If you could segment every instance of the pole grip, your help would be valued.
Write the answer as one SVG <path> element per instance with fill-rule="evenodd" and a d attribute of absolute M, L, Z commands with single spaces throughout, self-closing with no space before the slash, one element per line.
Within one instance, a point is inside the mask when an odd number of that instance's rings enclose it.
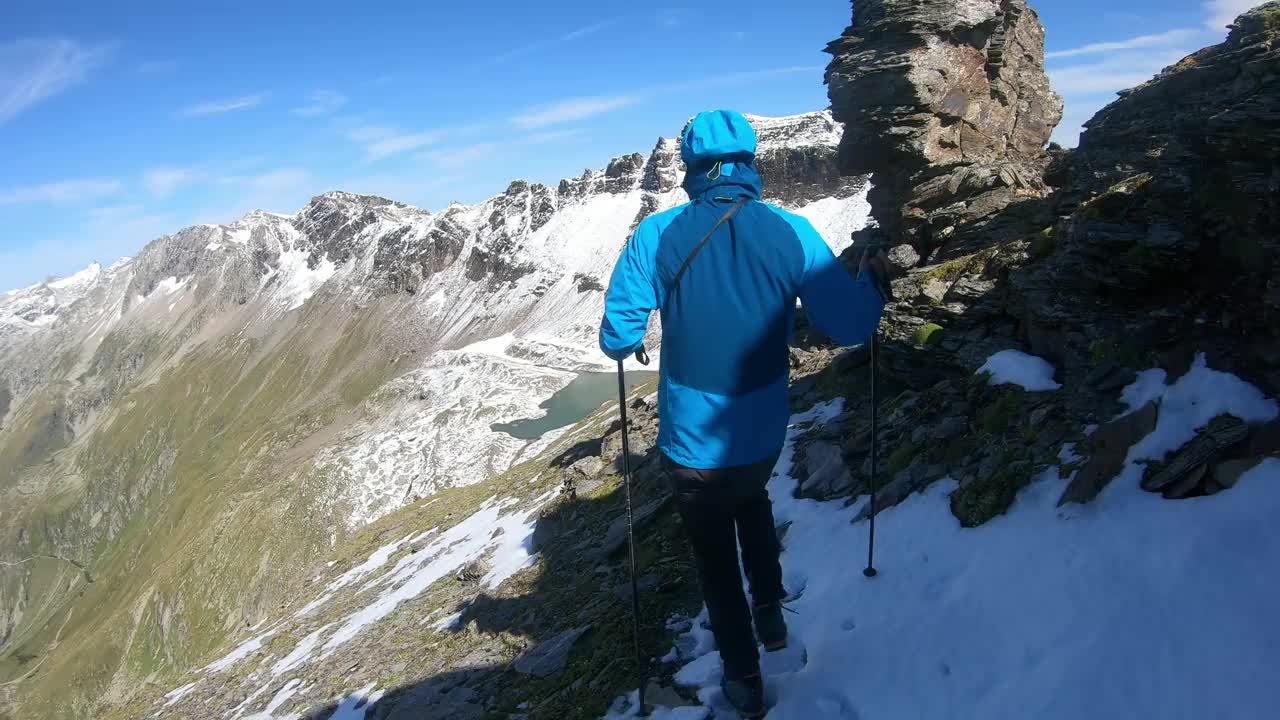
<path fill-rule="evenodd" d="M 869 269 L 868 272 L 871 277 L 873 283 L 885 302 L 891 302 L 896 300 L 894 295 L 890 279 L 887 275 L 882 275 Z M 886 245 L 878 241 L 871 241 L 865 244 L 863 258 L 866 259 L 885 249 Z"/>

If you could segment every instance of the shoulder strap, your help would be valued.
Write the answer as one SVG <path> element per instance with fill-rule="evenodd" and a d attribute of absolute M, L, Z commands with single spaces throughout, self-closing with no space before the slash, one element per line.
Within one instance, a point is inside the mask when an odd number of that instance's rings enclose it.
<path fill-rule="evenodd" d="M 732 206 L 715 224 L 708 233 L 704 236 L 687 257 L 678 271 L 666 296 L 668 300 L 673 296 L 683 275 L 693 260 L 703 247 L 719 228 L 734 215 L 744 205 L 752 199 L 748 197 L 741 200 Z"/>

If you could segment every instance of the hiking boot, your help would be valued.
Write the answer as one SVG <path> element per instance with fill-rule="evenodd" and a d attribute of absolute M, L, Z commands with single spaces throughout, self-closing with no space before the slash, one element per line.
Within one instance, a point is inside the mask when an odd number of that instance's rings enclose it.
<path fill-rule="evenodd" d="M 780 602 L 769 603 L 769 604 L 754 606 L 752 612 L 756 637 L 764 645 L 766 652 L 773 652 L 787 648 L 787 628 L 783 615 L 783 609 Z"/>
<path fill-rule="evenodd" d="M 737 711 L 741 718 L 748 719 L 754 719 L 763 718 L 766 711 L 764 699 L 764 689 L 761 675 L 757 672 L 740 678 L 732 678 L 727 674 L 721 679 L 721 688 L 727 702 Z"/>

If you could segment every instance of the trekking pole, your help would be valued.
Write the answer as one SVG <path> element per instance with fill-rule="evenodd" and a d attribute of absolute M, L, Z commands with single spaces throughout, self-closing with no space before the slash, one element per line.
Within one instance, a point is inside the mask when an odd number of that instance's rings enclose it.
<path fill-rule="evenodd" d="M 872 578 L 879 574 L 874 564 L 875 525 L 877 510 L 878 460 L 878 406 L 877 396 L 879 353 L 879 332 L 878 327 L 872 332 L 870 352 L 870 393 L 871 415 L 870 477 L 869 482 L 870 498 L 868 556 L 867 565 L 863 572 L 865 577 Z M 873 281 L 883 300 L 887 303 L 894 299 L 889 278 L 872 272 Z M 867 256 L 872 256 L 884 247 L 879 243 L 873 242 L 868 244 L 865 252 Z"/>
<path fill-rule="evenodd" d="M 626 505 L 631 587 L 633 610 L 633 636 L 638 682 L 638 717 L 647 717 L 644 699 L 645 686 L 644 665 L 640 647 L 640 607 L 633 519 L 633 508 L 631 486 L 631 470 L 626 405 L 626 391 L 623 361 L 619 360 L 617 364 L 618 371 L 619 405 L 621 425 L 623 469 Z M 643 347 L 636 351 L 636 359 L 643 365 L 648 365 L 649 359 Z"/>
<path fill-rule="evenodd" d="M 871 338 L 870 379 L 871 429 L 871 438 L 870 459 L 871 463 L 870 482 L 870 503 L 868 556 L 867 565 L 863 572 L 864 576 L 871 578 L 878 574 L 874 564 L 875 523 L 877 512 L 876 504 L 877 500 L 878 439 L 877 376 L 878 354 L 879 345 L 878 330 Z"/>

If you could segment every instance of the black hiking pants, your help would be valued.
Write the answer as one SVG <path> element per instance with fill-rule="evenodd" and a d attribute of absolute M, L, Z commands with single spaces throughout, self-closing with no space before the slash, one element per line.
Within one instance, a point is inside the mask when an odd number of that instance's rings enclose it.
<path fill-rule="evenodd" d="M 776 461 L 776 455 L 756 464 L 722 469 L 702 470 L 682 466 L 664 455 L 663 462 L 689 542 L 693 550 L 704 600 L 707 606 L 711 627 L 728 674 L 734 678 L 758 672 L 759 658 L 751 617 L 739 570 L 738 546 L 753 602 L 760 606 L 782 600 L 785 596 L 779 559 L 781 547 L 777 537 L 771 502 L 765 487 Z"/>

